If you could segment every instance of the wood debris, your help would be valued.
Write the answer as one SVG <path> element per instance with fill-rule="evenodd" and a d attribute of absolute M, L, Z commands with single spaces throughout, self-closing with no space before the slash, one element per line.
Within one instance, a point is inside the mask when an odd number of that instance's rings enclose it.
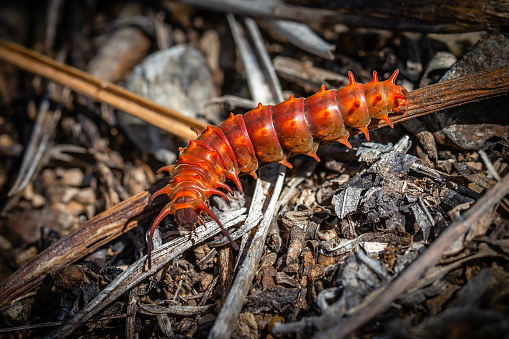
<path fill-rule="evenodd" d="M 194 337 L 199 338 L 364 337 L 368 338 L 503 337 L 508 334 L 509 216 L 509 136 L 506 115 L 509 88 L 508 37 L 506 7 L 482 13 L 429 1 L 417 13 L 400 4 L 346 6 L 340 10 L 304 0 L 286 2 L 230 1 L 163 1 L 155 5 L 137 1 L 126 3 L 64 2 L 51 0 L 33 8 L 0 3 L 0 59 L 8 62 L 0 64 L 0 337 Z M 177 145 L 165 141 L 194 138 L 195 129 L 222 121 L 232 111 L 238 115 L 257 105 L 281 102 L 290 96 L 309 97 L 321 88 L 343 87 L 350 70 L 361 83 L 369 82 L 374 69 L 383 79 L 399 68 L 398 84 L 407 87 L 409 106 L 391 117 L 395 128 L 389 129 L 385 121 L 372 121 L 369 142 L 352 130 L 352 151 L 332 143 L 319 149 L 320 163 L 303 155 L 292 158 L 292 171 L 277 165 L 261 168 L 258 181 L 241 177 L 245 193 L 234 192 L 229 205 L 222 199 L 211 199 L 210 205 L 240 246 L 240 252 L 234 251 L 213 221 L 192 230 L 175 226 L 170 216 L 155 233 L 152 269 L 148 270 L 146 231 L 165 199 L 149 204 L 149 196 L 168 180 L 153 173 L 178 153 Z M 142 124 L 128 127 L 117 109 L 145 120 L 160 129 Z M 488 8 L 481 1 L 470 8 Z M 184 110 L 194 117 L 181 116 Z"/>

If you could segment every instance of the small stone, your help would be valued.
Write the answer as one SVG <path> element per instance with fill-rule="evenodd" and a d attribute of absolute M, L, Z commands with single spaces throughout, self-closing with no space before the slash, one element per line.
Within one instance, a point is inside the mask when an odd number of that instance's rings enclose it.
<path fill-rule="evenodd" d="M 320 240 L 326 241 L 337 238 L 337 234 L 335 230 L 333 229 L 329 229 L 331 230 L 322 230 L 318 232 L 318 236 Z"/>
<path fill-rule="evenodd" d="M 96 210 L 95 205 L 87 205 L 85 209 L 85 213 L 88 220 L 92 218 L 92 217 L 96 215 Z"/>
<path fill-rule="evenodd" d="M 258 325 L 256 321 L 255 316 L 250 312 L 245 312 L 240 315 L 234 330 L 234 333 L 232 334 L 232 338 L 258 338 Z"/>
<path fill-rule="evenodd" d="M 128 182 L 129 192 L 132 195 L 136 194 L 142 191 L 148 187 L 149 185 L 147 174 L 147 173 L 144 168 L 140 167 L 134 167 L 130 172 L 130 177 Z"/>
<path fill-rule="evenodd" d="M 0 233 L 0 249 L 3 251 L 8 251 L 12 249 L 12 245 L 9 240 L 2 235 Z"/>
<path fill-rule="evenodd" d="M 189 45 L 177 43 L 175 47 L 155 52 L 146 58 L 132 70 L 131 76 L 125 84 L 127 89 L 166 107 L 170 107 L 189 117 L 195 117 L 200 112 L 205 120 L 215 123 L 220 122 L 218 106 L 206 104 L 218 94 L 205 59 L 199 50 Z M 118 122 L 123 128 L 129 138 L 133 139 L 135 146 L 144 151 L 153 154 L 161 161 L 167 163 L 173 163 L 177 156 L 168 150 L 174 150 L 181 141 L 155 126 L 149 125 L 139 119 L 120 112 L 118 116 Z M 173 30 L 173 38 L 177 41 L 180 30 Z M 172 77 L 163 76 L 171 73 Z"/>
<path fill-rule="evenodd" d="M 79 192 L 79 189 L 74 187 L 63 187 L 63 193 L 58 202 L 65 204 L 69 203 Z"/>
<path fill-rule="evenodd" d="M 319 253 L 318 256 L 317 262 L 322 265 L 325 266 L 327 266 L 332 265 L 337 263 L 337 257 L 333 256 L 326 255 L 322 253 Z"/>
<path fill-rule="evenodd" d="M 33 189 L 33 185 L 29 183 L 29 184 L 26 185 L 23 191 L 23 198 L 30 201 L 31 200 L 34 193 Z"/>
<path fill-rule="evenodd" d="M 41 194 L 35 193 L 34 193 L 32 197 L 32 206 L 35 208 L 39 208 L 43 207 L 46 203 L 46 199 Z"/>
<path fill-rule="evenodd" d="M 32 310 L 32 299 L 24 299 L 9 305 L 3 310 L 3 316 L 4 322 L 6 326 L 10 327 L 27 324 L 27 323 L 31 316 Z"/>
<path fill-rule="evenodd" d="M 84 213 L 85 211 L 85 206 L 82 204 L 74 200 L 71 200 L 66 206 L 67 213 L 68 213 L 73 216 L 79 216 L 79 215 Z"/>
<path fill-rule="evenodd" d="M 16 265 L 21 266 L 22 266 L 29 261 L 37 256 L 38 252 L 37 248 L 35 246 L 31 246 L 17 255 L 16 254 L 15 261 Z"/>
<path fill-rule="evenodd" d="M 81 203 L 86 205 L 88 204 L 95 205 L 97 201 L 94 188 L 88 187 L 79 190 L 74 198 L 77 201 Z"/>
<path fill-rule="evenodd" d="M 14 143 L 12 139 L 9 134 L 5 133 L 0 135 L 0 147 L 5 148 L 7 148 L 12 147 L 12 146 Z M 0 121 L 0 124 L 4 123 L 2 122 L 4 121 Z"/>
<path fill-rule="evenodd" d="M 77 168 L 70 168 L 72 169 L 67 169 L 62 172 L 62 175 L 60 179 L 60 184 L 73 187 L 82 187 L 84 180 L 84 174 L 81 169 Z"/>
<path fill-rule="evenodd" d="M 51 169 L 44 169 L 39 177 L 39 180 L 44 187 L 47 187 L 56 185 L 57 180 L 55 171 Z"/>
<path fill-rule="evenodd" d="M 206 291 L 214 279 L 214 277 L 212 274 L 206 273 L 201 273 L 200 276 L 200 287 L 201 291 Z"/>

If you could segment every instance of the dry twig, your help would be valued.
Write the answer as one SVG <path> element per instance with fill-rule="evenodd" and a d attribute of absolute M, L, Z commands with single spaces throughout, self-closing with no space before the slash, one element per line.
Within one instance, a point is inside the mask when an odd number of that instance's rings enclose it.
<path fill-rule="evenodd" d="M 431 85 L 409 92 L 407 97 L 408 101 L 408 105 L 401 110 L 397 115 L 391 115 L 392 122 L 396 123 L 422 116 L 454 107 L 478 101 L 509 94 L 509 66 L 501 69 L 490 71 L 476 73 L 471 75 L 441 82 Z M 380 120 L 372 122 L 368 129 L 371 130 L 381 128 L 388 125 L 385 121 Z M 360 134 L 357 131 L 352 134 Z"/>
<path fill-rule="evenodd" d="M 109 82 L 101 80 L 73 67 L 59 63 L 34 51 L 6 41 L 0 40 L 0 58 L 32 73 L 40 75 L 70 88 L 97 101 L 106 103 L 116 108 L 139 118 L 170 133 L 187 140 L 194 139 L 196 135 L 189 127 L 204 129 L 207 125 L 201 121 L 187 117 L 169 108 L 161 106 Z"/>
<path fill-rule="evenodd" d="M 13 274 L 0 285 L 0 310 L 21 295 L 40 284 L 45 277 L 53 271 L 72 263 L 138 225 L 138 221 L 144 219 L 156 211 L 158 205 L 148 205 L 150 192 L 145 191 L 136 195 L 91 219 L 76 230 L 63 238 L 42 252 L 35 258 Z"/>
<path fill-rule="evenodd" d="M 6 280 L 0 287 L 0 309 L 4 307 L 12 300 L 39 284 L 46 275 L 52 270 L 70 264 L 137 225 L 137 222 L 127 222 L 136 218 L 142 218 L 146 215 L 141 215 L 145 208 L 148 201 L 149 193 L 145 191 L 104 212 L 86 223 L 80 228 L 49 248 Z M 410 92 L 408 98 L 409 104 L 401 116 L 393 117 L 394 122 L 402 121 L 463 104 L 484 99 L 507 94 L 509 90 L 509 66 L 499 70 L 479 73 L 432 85 Z M 386 122 L 376 121 L 369 126 L 370 130 L 386 127 Z"/>

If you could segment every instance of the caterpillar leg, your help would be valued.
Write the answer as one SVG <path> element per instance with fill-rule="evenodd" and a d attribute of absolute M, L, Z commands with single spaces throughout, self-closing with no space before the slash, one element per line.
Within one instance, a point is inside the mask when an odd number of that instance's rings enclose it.
<path fill-rule="evenodd" d="M 357 129 L 361 130 L 364 134 L 366 138 L 367 142 L 368 141 L 370 140 L 369 136 L 369 132 L 367 128 L 367 126 L 363 126 L 361 127 L 357 127 Z"/>
<path fill-rule="evenodd" d="M 206 205 L 206 204 L 200 201 L 198 204 L 197 208 L 200 212 L 202 211 L 209 215 L 220 227 L 223 234 L 229 241 L 232 247 L 237 251 L 240 250 L 238 246 L 233 240 L 220 221 Z M 204 227 L 205 225 L 201 218 L 198 218 L 198 219 Z"/>
<path fill-rule="evenodd" d="M 156 218 L 152 223 L 149 235 L 148 244 L 148 268 L 150 271 L 151 267 L 151 256 L 153 241 L 153 236 L 155 231 L 159 224 L 167 215 L 172 214 L 173 210 L 170 205 L 172 204 L 170 203 L 164 207 Z"/>
<path fill-rule="evenodd" d="M 148 269 L 151 270 L 151 255 L 153 244 L 153 236 L 156 229 L 160 222 L 169 214 L 174 214 L 177 222 L 182 225 L 194 225 L 198 221 L 204 226 L 206 225 L 200 215 L 201 212 L 204 212 L 212 218 L 219 226 L 223 234 L 230 242 L 232 247 L 237 251 L 239 250 L 239 246 L 235 243 L 219 220 L 203 201 L 195 200 L 187 196 L 182 196 L 171 202 L 164 207 L 151 225 L 148 242 Z M 163 188 L 161 193 L 155 192 L 160 194 L 167 193 Z"/>
<path fill-rule="evenodd" d="M 200 222 L 204 227 L 206 225 L 200 215 L 201 212 L 204 212 L 212 218 L 220 227 L 222 232 L 229 241 L 231 245 L 234 249 L 238 251 L 239 249 L 237 245 L 230 236 L 222 224 L 219 220 L 203 201 L 196 200 L 192 203 L 192 199 L 185 199 L 190 197 L 182 197 L 183 199 L 180 198 L 176 200 L 177 204 L 175 206 L 175 218 L 178 223 L 183 225 L 190 224 L 194 224 L 196 220 Z M 180 201 L 184 201 L 184 203 L 180 203 Z"/>
<path fill-rule="evenodd" d="M 186 199 L 187 197 L 183 197 L 176 200 L 175 210 L 175 218 L 178 223 L 183 225 L 190 224 L 194 224 L 196 220 L 200 222 L 204 227 L 206 225 L 200 215 L 201 212 L 204 212 L 212 218 L 220 227 L 222 232 L 225 236 L 230 242 L 233 248 L 238 251 L 238 247 L 219 220 L 203 201 L 198 200 L 192 201 L 192 199 Z"/>

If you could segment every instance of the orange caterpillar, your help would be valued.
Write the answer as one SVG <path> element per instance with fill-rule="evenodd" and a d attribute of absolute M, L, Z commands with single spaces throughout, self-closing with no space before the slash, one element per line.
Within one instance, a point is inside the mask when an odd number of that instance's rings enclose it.
<path fill-rule="evenodd" d="M 325 90 L 324 85 L 319 92 L 307 98 L 295 98 L 292 94 L 289 99 L 277 105 L 261 105 L 243 115 L 232 115 L 218 126 L 209 126 L 199 134 L 196 140 L 190 141 L 189 146 L 181 150 L 177 164 L 161 168 L 158 172 L 168 171 L 171 179 L 168 185 L 152 195 L 151 200 L 165 193 L 171 200 L 152 223 L 148 246 L 148 255 L 149 269 L 151 264 L 152 237 L 157 226 L 166 215 L 173 214 L 180 225 L 193 226 L 197 221 L 204 224 L 200 214 L 204 212 L 217 222 L 234 248 L 239 249 L 219 221 L 207 206 L 207 199 L 214 194 L 221 196 L 228 201 L 226 194 L 217 188 L 221 188 L 233 195 L 232 189 L 224 183 L 226 179 L 231 179 L 242 193 L 242 188 L 238 174 L 247 173 L 256 178 L 256 171 L 261 164 L 275 162 L 291 167 L 287 160 L 291 155 L 306 154 L 320 161 L 315 152 L 321 142 L 337 141 L 351 148 L 348 138 L 352 127 L 361 130 L 369 141 L 368 127 L 372 118 L 383 119 L 393 128 L 387 114 L 397 111 L 406 104 L 406 90 L 394 83 L 399 72 L 397 69 L 388 80 L 379 83 L 377 73 L 373 72 L 373 80 L 366 84 L 356 83 L 353 74 L 349 72 L 350 85 L 337 90 Z"/>

